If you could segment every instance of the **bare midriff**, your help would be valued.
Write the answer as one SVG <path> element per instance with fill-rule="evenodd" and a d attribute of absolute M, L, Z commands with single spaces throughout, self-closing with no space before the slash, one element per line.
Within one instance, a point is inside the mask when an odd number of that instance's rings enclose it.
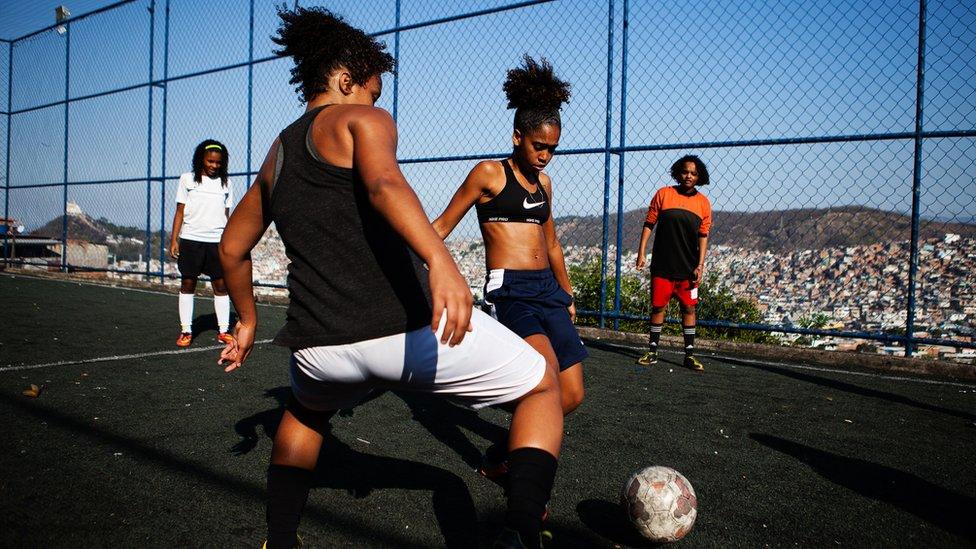
<path fill-rule="evenodd" d="M 480 225 L 486 249 L 486 266 L 490 269 L 536 270 L 549 268 L 549 262 L 545 236 L 542 226 L 533 223 L 515 222 L 488 222 Z"/>

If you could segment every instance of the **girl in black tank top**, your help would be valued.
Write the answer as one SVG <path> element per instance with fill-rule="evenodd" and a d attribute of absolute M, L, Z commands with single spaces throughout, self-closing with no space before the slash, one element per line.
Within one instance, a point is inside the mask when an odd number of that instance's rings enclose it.
<path fill-rule="evenodd" d="M 501 161 L 484 161 L 475 166 L 441 215 L 433 223 L 435 230 L 445 239 L 471 207 L 475 207 L 486 242 L 486 254 L 491 260 L 484 299 L 500 322 L 522 337 L 545 357 L 551 366 L 558 366 L 564 414 L 570 412 L 583 401 L 582 360 L 587 354 L 572 323 L 575 316 L 571 285 L 552 219 L 552 184 L 544 169 L 552 159 L 561 133 L 560 106 L 570 98 L 569 85 L 556 77 L 550 64 L 544 58 L 540 64 L 526 55 L 523 66 L 509 71 L 504 86 L 510 108 L 515 108 L 512 156 Z M 483 474 L 490 477 L 498 462 L 504 460 L 504 450 L 486 456 Z M 539 254 L 522 261 L 515 251 L 529 253 L 538 250 L 544 270 L 523 266 L 536 264 Z M 501 223 L 537 225 L 530 229 L 497 230 L 495 226 Z"/>
<path fill-rule="evenodd" d="M 292 81 L 308 105 L 305 114 L 281 133 L 272 146 L 255 180 L 229 222 L 219 249 L 229 292 L 240 317 L 231 341 L 220 355 L 228 373 L 242 367 L 254 347 L 258 316 L 254 298 L 250 253 L 273 220 L 277 225 L 290 260 L 288 322 L 275 341 L 294 348 L 289 363 L 292 397 L 275 433 L 267 484 L 267 548 L 300 546 L 297 532 L 332 414 L 394 388 L 443 395 L 475 407 L 513 402 L 511 473 L 505 522 L 498 540 L 505 547 L 541 538 L 541 520 L 554 480 L 563 430 L 559 386 L 542 356 L 495 321 L 472 309 L 473 295 L 398 166 L 396 158 L 396 126 L 392 115 L 374 106 L 382 91 L 382 74 L 393 69 L 393 59 L 375 39 L 322 7 L 277 9 L 282 22 L 272 40 L 282 48 L 275 53 L 295 58 Z M 425 262 L 429 270 L 416 268 L 411 251 Z"/>

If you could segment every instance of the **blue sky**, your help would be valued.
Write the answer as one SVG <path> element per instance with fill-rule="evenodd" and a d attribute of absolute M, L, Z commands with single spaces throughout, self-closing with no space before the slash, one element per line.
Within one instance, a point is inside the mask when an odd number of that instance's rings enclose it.
<path fill-rule="evenodd" d="M 917 9 L 915 1 L 704 2 L 633 0 L 630 7 L 626 145 L 670 144 L 914 131 Z M 563 109 L 562 149 L 601 147 L 605 139 L 608 9 L 603 1 L 563 0 L 402 33 L 398 106 L 401 159 L 503 152 L 509 147 L 512 113 L 506 109 L 500 82 L 524 52 L 546 56 L 573 86 L 573 100 Z M 624 209 L 644 207 L 655 189 L 667 183 L 667 168 L 680 153 L 699 153 L 709 165 L 714 184 L 706 191 L 717 210 L 761 210 L 855 204 L 905 212 L 910 210 L 913 142 L 901 141 L 688 149 L 626 154 Z M 68 180 L 75 182 L 146 177 L 149 89 L 145 88 L 70 103 L 68 139 Z M 170 82 L 167 92 L 166 176 L 187 171 L 194 144 L 211 135 L 225 142 L 232 153 L 231 171 L 246 171 L 247 67 Z M 976 129 L 976 9 L 970 2 L 929 2 L 925 100 L 927 130 Z M 141 0 L 72 25 L 69 96 L 78 97 L 142 83 L 149 79 L 149 0 Z M 247 2 L 171 0 L 169 77 L 247 61 Z M 964 219 L 976 217 L 976 142 L 970 138 L 928 140 L 923 150 L 923 216 Z M 10 168 L 11 187 L 63 181 L 64 109 L 59 105 L 12 116 Z M 14 112 L 64 99 L 65 36 L 48 32 L 15 44 L 11 104 Z M 275 133 L 302 111 L 288 81 L 288 59 L 254 65 L 251 169 L 256 169 Z M 604 157 L 602 153 L 559 156 L 551 166 L 557 215 L 599 215 L 603 203 Z M 147 203 L 145 182 L 71 186 L 68 196 L 92 214 L 125 224 L 144 225 Z M 438 214 L 474 162 L 408 164 L 403 168 L 432 216 Z M 0 0 L 0 38 L 13 38 L 53 23 L 53 3 Z M 62 188 L 10 190 L 11 215 L 34 227 L 61 213 Z M 375 33 L 395 26 L 393 1 L 326 3 L 356 25 Z M 403 25 L 511 2 L 446 2 L 402 0 Z M 612 143 L 620 141 L 622 1 L 617 0 L 614 29 Z M 255 59 L 271 54 L 270 36 L 277 24 L 272 2 L 255 0 Z M 153 90 L 152 174 L 162 174 L 162 94 Z M 153 182 L 149 199 L 153 227 L 172 216 L 173 181 L 166 183 L 165 214 L 160 212 L 160 185 Z M 154 78 L 163 77 L 161 8 L 155 26 Z M 0 111 L 7 106 L 7 44 L 0 44 Z M 75 16 L 107 3 L 90 0 L 66 3 Z M 461 237 L 477 234 L 472 213 L 459 229 Z M 392 108 L 392 78 L 388 77 L 380 106 Z M 613 157 L 611 179 L 615 207 L 618 158 Z M 235 180 L 239 197 L 248 184 L 244 177 Z M 0 117 L 0 135 L 6 134 L 6 117 Z M 392 51 L 393 35 L 383 36 Z"/>

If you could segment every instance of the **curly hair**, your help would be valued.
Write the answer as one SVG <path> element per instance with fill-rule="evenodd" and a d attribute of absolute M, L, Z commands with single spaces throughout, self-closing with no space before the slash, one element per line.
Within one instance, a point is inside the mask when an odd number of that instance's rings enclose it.
<path fill-rule="evenodd" d="M 677 182 L 686 161 L 687 162 L 692 162 L 695 164 L 698 175 L 698 181 L 697 186 L 704 186 L 709 184 L 709 175 L 707 167 L 701 159 L 695 155 L 685 155 L 677 160 L 671 167 L 670 172 L 671 177 Z"/>
<path fill-rule="evenodd" d="M 192 162 L 192 168 L 194 176 L 194 181 L 198 183 L 202 182 L 202 175 L 204 171 L 204 157 L 209 152 L 217 152 L 221 154 L 222 158 L 222 163 L 217 175 L 222 182 L 222 186 L 226 188 L 228 184 L 228 174 L 229 154 L 225 145 L 214 139 L 207 139 L 198 144 L 194 151 Z"/>
<path fill-rule="evenodd" d="M 570 84 L 556 77 L 551 64 L 543 57 L 540 64 L 527 54 L 523 58 L 522 66 L 509 70 L 503 88 L 508 100 L 508 108 L 515 108 L 514 128 L 524 133 L 533 130 L 546 123 L 561 127 L 559 111 L 562 104 L 568 102 L 571 95 Z"/>
<path fill-rule="evenodd" d="M 362 86 L 373 76 L 393 71 L 394 61 L 391 55 L 385 51 L 386 45 L 350 25 L 341 17 L 322 7 L 296 7 L 293 11 L 278 7 L 277 12 L 281 22 L 272 41 L 282 47 L 273 52 L 280 57 L 292 57 L 295 65 L 291 70 L 290 84 L 297 84 L 296 89 L 303 104 L 328 89 L 327 79 L 332 72 L 341 66 L 347 69 L 355 83 Z"/>

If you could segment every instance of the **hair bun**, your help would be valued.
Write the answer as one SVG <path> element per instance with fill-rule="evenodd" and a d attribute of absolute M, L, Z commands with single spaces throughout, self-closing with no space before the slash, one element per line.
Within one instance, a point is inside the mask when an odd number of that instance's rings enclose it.
<path fill-rule="evenodd" d="M 558 110 L 562 104 L 569 101 L 571 95 L 570 84 L 556 77 L 552 66 L 546 58 L 541 58 L 541 63 L 538 63 L 526 53 L 523 58 L 522 66 L 508 71 L 506 80 L 503 87 L 508 100 L 508 108 L 520 109 L 525 108 L 545 110 Z"/>

